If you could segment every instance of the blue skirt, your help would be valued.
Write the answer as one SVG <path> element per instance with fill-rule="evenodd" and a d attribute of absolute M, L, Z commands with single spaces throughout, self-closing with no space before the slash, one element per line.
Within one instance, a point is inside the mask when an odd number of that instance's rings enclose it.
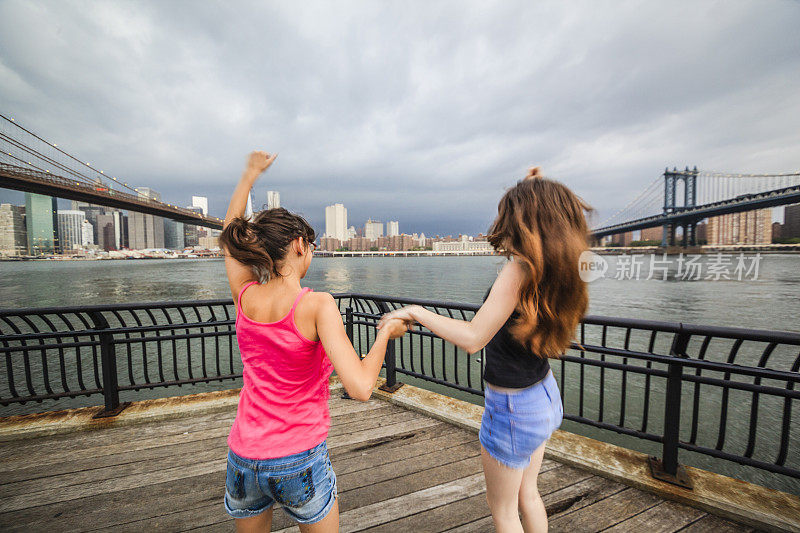
<path fill-rule="evenodd" d="M 524 468 L 528 466 L 533 453 L 560 426 L 563 419 L 563 407 L 557 383 L 551 371 L 539 382 L 529 387 L 512 392 L 502 392 L 486 387 L 485 392 L 485 407 L 479 434 L 479 441 L 487 452 L 500 463 L 511 468 Z"/>

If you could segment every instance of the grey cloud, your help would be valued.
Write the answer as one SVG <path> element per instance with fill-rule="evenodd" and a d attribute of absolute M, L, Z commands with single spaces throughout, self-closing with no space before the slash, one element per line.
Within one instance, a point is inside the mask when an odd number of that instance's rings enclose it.
<path fill-rule="evenodd" d="M 668 166 L 689 165 L 720 171 L 796 171 L 800 141 L 800 40 L 793 37 L 800 22 L 800 3 L 756 0 L 749 2 L 506 2 L 394 3 L 104 2 L 0 2 L 0 97 L 4 111 L 38 133 L 132 184 L 153 186 L 169 202 L 188 205 L 192 194 L 208 195 L 212 214 L 222 215 L 248 151 L 257 147 L 280 152 L 277 163 L 255 187 L 256 206 L 263 204 L 267 188 L 279 189 L 286 206 L 304 213 L 322 231 L 324 206 L 339 200 L 347 205 L 351 224 L 360 225 L 367 216 L 400 220 L 402 230 L 430 233 L 485 232 L 502 192 L 535 163 L 569 186 L 607 216 L 623 205 Z"/>

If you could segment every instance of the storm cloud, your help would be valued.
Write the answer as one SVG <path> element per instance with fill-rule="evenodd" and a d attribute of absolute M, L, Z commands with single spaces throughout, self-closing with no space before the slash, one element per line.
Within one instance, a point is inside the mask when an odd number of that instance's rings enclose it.
<path fill-rule="evenodd" d="M 320 232 L 324 231 L 324 206 L 340 201 L 348 208 L 349 224 L 360 226 L 367 217 L 400 221 L 400 231 L 449 234 L 485 232 L 501 196 L 534 163 L 542 166 L 546 175 L 562 181 L 598 209 L 598 220 L 615 212 L 669 166 L 697 166 L 700 170 L 742 172 L 784 172 L 800 169 L 800 3 L 794 1 L 560 2 L 39 2 L 0 0 L 0 111 L 68 151 L 133 185 L 153 187 L 167 202 L 188 206 L 192 194 L 208 196 L 211 215 L 223 216 L 248 152 L 256 148 L 280 152 L 275 164 L 254 187 L 255 207 L 266 203 L 266 190 L 280 190 L 282 205 L 306 215 Z M 22 203 L 22 193 L 0 190 L 0 200 Z"/>

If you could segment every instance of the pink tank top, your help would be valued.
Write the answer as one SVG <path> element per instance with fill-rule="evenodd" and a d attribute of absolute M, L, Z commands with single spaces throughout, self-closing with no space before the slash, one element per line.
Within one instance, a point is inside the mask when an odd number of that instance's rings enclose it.
<path fill-rule="evenodd" d="M 236 454 L 249 459 L 271 459 L 293 454 L 313 448 L 327 438 L 330 422 L 328 403 L 329 396 L 328 379 L 333 369 L 321 342 L 308 340 L 297 329 L 294 319 L 294 311 L 300 299 L 310 288 L 303 288 L 286 316 L 277 322 L 265 323 L 254 321 L 244 315 L 240 301 L 244 290 L 257 281 L 252 281 L 241 289 L 237 303 L 236 335 L 243 363 L 243 382 L 236 416 L 227 439 L 228 446 Z"/>

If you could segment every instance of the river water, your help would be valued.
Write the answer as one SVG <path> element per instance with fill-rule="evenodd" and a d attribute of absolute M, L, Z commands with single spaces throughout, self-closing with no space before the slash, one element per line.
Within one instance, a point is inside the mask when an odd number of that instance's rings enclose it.
<path fill-rule="evenodd" d="M 590 314 L 715 325 L 800 332 L 800 256 L 788 254 L 736 255 L 724 257 L 704 256 L 698 260 L 703 269 L 687 280 L 678 269 L 680 257 L 671 255 L 660 263 L 651 263 L 651 256 L 638 256 L 642 266 L 638 276 L 630 267 L 630 256 L 603 256 L 609 267 L 604 277 L 590 283 Z M 11 308 L 231 298 L 222 259 L 151 260 L 0 262 L 0 308 Z M 460 257 L 354 258 L 315 258 L 303 283 L 317 291 L 366 293 L 429 299 L 479 303 L 505 260 L 497 256 Z M 753 481 L 800 494 L 799 481 L 683 451 L 680 462 Z M 659 445 L 565 421 L 561 428 L 660 456 Z M 103 398 L 98 397 L 65 399 L 52 404 L 14 405 L 0 408 L 0 415 L 101 404 Z M 172 388 L 141 391 L 122 400 L 139 399 L 242 386 L 241 383 L 199 385 L 183 391 Z M 800 406 L 794 405 L 788 464 L 797 468 L 800 455 Z M 763 404 L 759 413 L 759 430 L 769 423 L 777 433 L 783 411 L 777 403 L 765 412 Z M 748 409 L 729 420 L 727 448 L 733 442 L 735 453 L 740 453 L 741 437 L 735 437 L 738 423 L 746 427 Z M 585 387 L 587 403 L 599 393 L 597 373 L 587 368 Z M 641 399 L 642 385 L 631 377 L 627 394 L 630 412 Z M 619 405 L 619 394 L 614 398 L 614 373 L 606 374 L 607 406 Z M 574 384 L 565 398 L 566 411 L 575 413 L 578 405 Z M 701 407 L 718 414 L 719 397 L 708 393 Z M 655 415 L 661 407 L 662 388 L 654 384 Z M 662 279 L 661 269 L 649 280 L 650 267 L 667 265 L 667 280 Z M 436 390 L 441 388 L 402 376 L 400 380 Z M 447 391 L 453 395 L 479 404 L 482 399 L 478 397 Z M 791 356 L 770 360 L 783 369 Z M 734 270 L 738 262 L 750 268 L 749 272 Z M 9 396 L 5 377 L 0 396 Z M 553 370 L 560 377 L 560 363 L 554 363 Z"/>

